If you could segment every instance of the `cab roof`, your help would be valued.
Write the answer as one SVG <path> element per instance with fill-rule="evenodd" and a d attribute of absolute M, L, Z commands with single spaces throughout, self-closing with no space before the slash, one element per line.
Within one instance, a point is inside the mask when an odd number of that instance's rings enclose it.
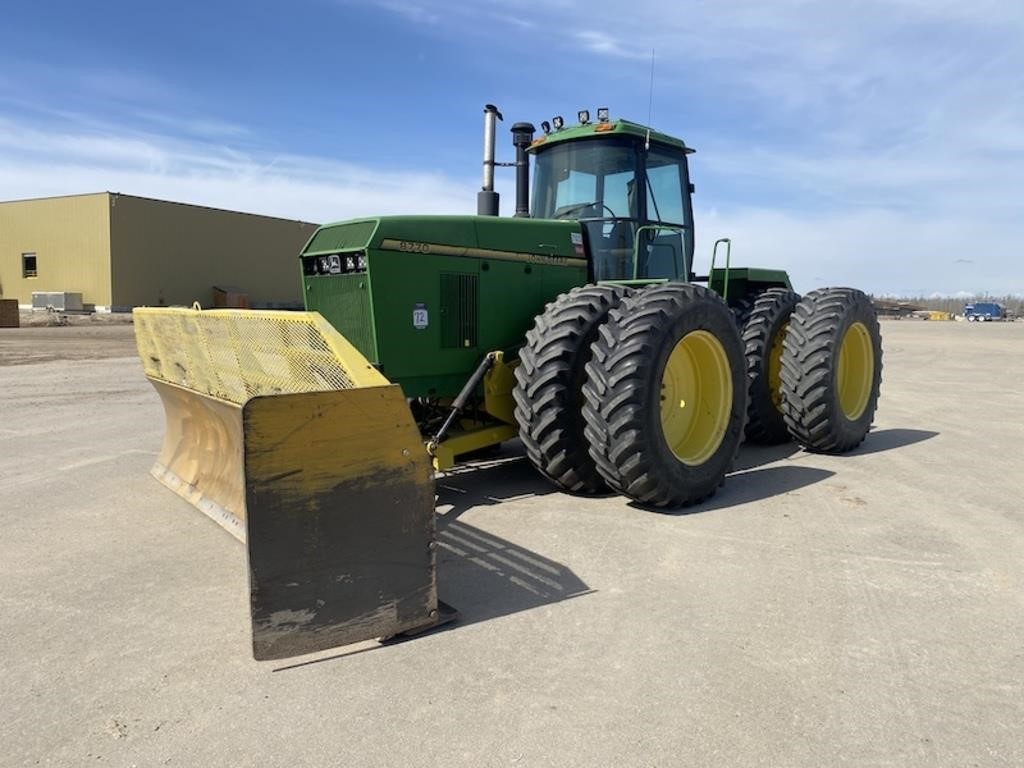
<path fill-rule="evenodd" d="M 598 122 L 564 127 L 560 130 L 553 130 L 548 134 L 543 134 L 535 139 L 528 149 L 535 153 L 551 145 L 567 141 L 593 139 L 611 136 L 629 136 L 644 139 L 647 139 L 649 127 L 622 119 L 618 119 L 603 123 Z M 650 128 L 650 142 L 681 149 L 688 154 L 695 152 L 693 148 L 686 146 L 684 141 Z"/>

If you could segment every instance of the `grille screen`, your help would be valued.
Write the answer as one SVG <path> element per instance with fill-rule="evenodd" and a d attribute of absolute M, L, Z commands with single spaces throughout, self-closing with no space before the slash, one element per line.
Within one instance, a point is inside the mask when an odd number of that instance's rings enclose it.
<path fill-rule="evenodd" d="M 316 232 L 310 242 L 304 250 L 305 255 L 332 251 L 340 251 L 358 248 L 365 248 L 372 236 L 377 225 L 377 220 L 355 222 L 323 227 Z"/>
<path fill-rule="evenodd" d="M 181 308 L 136 308 L 133 313 L 134 328 L 139 353 L 147 376 L 240 405 L 254 396 L 344 389 L 384 385 L 388 383 L 351 344 L 315 313 L 254 310 L 192 310 Z"/>
<path fill-rule="evenodd" d="M 478 276 L 474 274 L 454 273 L 441 273 L 440 280 L 441 316 L 442 320 L 441 335 L 441 348 L 475 348 L 477 344 L 478 318 Z"/>
<path fill-rule="evenodd" d="M 306 279 L 306 305 L 309 310 L 318 311 L 365 356 L 373 362 L 378 362 L 375 334 L 371 318 L 369 291 L 365 288 L 366 276 L 362 274 L 311 277 Z"/>

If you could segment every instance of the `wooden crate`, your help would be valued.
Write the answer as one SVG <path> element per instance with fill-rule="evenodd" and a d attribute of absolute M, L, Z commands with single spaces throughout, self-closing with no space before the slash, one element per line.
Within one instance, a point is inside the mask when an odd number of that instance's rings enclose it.
<path fill-rule="evenodd" d="M 233 287 L 221 287 L 213 286 L 214 308 L 249 308 L 248 294 L 239 288 Z"/>
<path fill-rule="evenodd" d="M 16 328 L 20 327 L 19 305 L 17 299 L 0 299 L 0 328 Z"/>

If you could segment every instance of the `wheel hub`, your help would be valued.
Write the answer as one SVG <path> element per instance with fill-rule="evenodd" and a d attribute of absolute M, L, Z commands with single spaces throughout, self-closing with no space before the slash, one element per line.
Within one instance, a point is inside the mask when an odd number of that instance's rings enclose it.
<path fill-rule="evenodd" d="M 675 346 L 667 359 L 661 382 L 660 420 L 666 443 L 678 460 L 689 465 L 699 465 L 708 460 L 721 445 L 728 424 L 733 395 L 733 383 L 726 353 L 719 340 L 711 332 L 700 330 L 686 334 Z"/>
<path fill-rule="evenodd" d="M 777 411 L 782 412 L 781 375 L 782 364 L 781 363 L 785 337 L 789 327 L 789 323 L 785 323 L 776 334 L 768 354 L 768 378 L 769 396 Z"/>
<path fill-rule="evenodd" d="M 835 384 L 839 403 L 845 417 L 854 422 L 863 414 L 871 395 L 874 372 L 874 356 L 870 334 L 863 323 L 855 322 L 845 332 L 840 348 Z"/>

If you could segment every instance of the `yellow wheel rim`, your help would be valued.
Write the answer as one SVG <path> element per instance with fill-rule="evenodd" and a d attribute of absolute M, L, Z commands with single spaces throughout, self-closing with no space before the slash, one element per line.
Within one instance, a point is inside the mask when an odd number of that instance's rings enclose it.
<path fill-rule="evenodd" d="M 775 408 L 781 413 L 782 409 L 781 384 L 781 363 L 784 340 L 790 324 L 786 323 L 780 328 L 772 342 L 768 356 L 768 376 L 769 396 Z"/>
<path fill-rule="evenodd" d="M 719 340 L 708 331 L 693 331 L 682 338 L 673 349 L 666 363 L 661 383 L 660 420 L 666 441 L 676 458 L 687 465 L 700 465 L 709 459 L 721 445 L 728 424 L 733 398 L 733 384 L 728 358 Z"/>
<path fill-rule="evenodd" d="M 848 420 L 859 419 L 867 406 L 871 394 L 874 375 L 874 357 L 871 337 L 864 323 L 856 322 L 851 325 L 844 335 L 839 351 L 838 368 L 835 382 L 837 395 L 841 409 Z"/>

